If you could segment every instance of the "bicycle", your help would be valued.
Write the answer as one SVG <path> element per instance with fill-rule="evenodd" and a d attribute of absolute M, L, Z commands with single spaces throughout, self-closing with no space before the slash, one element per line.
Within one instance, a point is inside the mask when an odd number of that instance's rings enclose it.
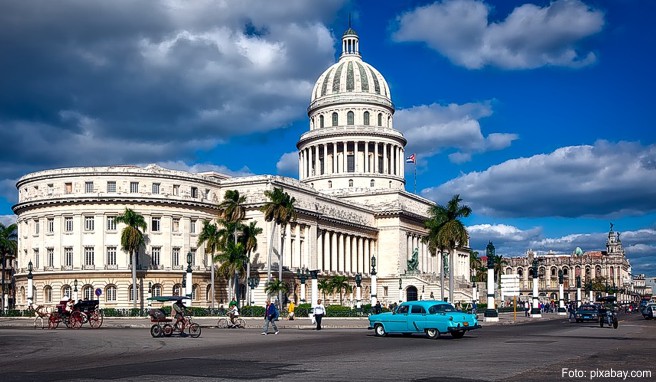
<path fill-rule="evenodd" d="M 234 317 L 234 324 L 230 321 L 229 317 L 223 317 L 219 319 L 217 323 L 217 327 L 222 329 L 227 328 L 235 328 L 244 329 L 246 326 L 245 322 L 242 318 L 238 317 Z"/>
<path fill-rule="evenodd" d="M 185 316 L 181 322 L 178 322 L 173 325 L 169 324 L 170 319 L 166 319 L 163 321 L 157 321 L 151 328 L 151 335 L 154 337 L 158 337 L 162 336 L 169 337 L 174 333 L 177 332 L 183 337 L 186 333 L 193 338 L 199 337 L 201 333 L 201 329 L 199 324 L 193 322 L 191 317 Z M 167 322 L 166 324 L 162 325 L 158 322 Z"/>

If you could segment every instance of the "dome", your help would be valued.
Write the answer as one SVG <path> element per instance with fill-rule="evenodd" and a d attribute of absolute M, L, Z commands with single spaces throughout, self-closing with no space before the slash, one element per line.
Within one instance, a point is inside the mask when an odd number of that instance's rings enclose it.
<path fill-rule="evenodd" d="M 324 105 L 334 103 L 339 103 L 345 100 L 349 102 L 358 101 L 361 96 L 362 101 L 380 103 L 385 106 L 392 107 L 391 96 L 388 85 L 383 76 L 372 66 L 362 60 L 359 51 L 359 37 L 351 27 L 344 32 L 342 39 L 342 52 L 339 61 L 323 72 L 316 82 L 312 92 L 310 109 L 319 104 Z"/>

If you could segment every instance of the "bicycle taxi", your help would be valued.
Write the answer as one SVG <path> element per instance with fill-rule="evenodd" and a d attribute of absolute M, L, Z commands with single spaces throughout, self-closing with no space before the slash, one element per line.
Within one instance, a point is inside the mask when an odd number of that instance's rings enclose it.
<path fill-rule="evenodd" d="M 167 316 L 165 311 L 160 308 L 154 308 L 149 310 L 150 321 L 153 324 L 150 329 L 150 333 L 152 337 L 171 337 L 175 332 L 183 336 L 187 334 L 193 338 L 199 337 L 201 333 L 201 329 L 199 324 L 193 322 L 192 318 L 186 314 L 181 322 L 174 322 L 173 318 Z M 179 296 L 158 296 L 149 298 L 147 300 L 163 303 L 172 302 L 174 303 L 182 298 Z"/>

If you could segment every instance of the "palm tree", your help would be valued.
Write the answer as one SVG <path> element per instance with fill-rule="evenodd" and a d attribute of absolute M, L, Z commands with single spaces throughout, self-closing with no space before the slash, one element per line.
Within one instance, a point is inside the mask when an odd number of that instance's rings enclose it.
<path fill-rule="evenodd" d="M 283 293 L 288 293 L 289 289 L 289 287 L 284 281 L 280 280 L 273 280 L 266 284 L 265 291 L 268 295 L 273 295 L 277 294 L 280 295 Z"/>
<path fill-rule="evenodd" d="M 508 261 L 504 259 L 503 260 L 503 255 L 495 255 L 494 258 L 494 272 L 498 286 L 499 290 L 501 287 L 501 277 L 500 277 L 503 270 L 503 267 L 507 265 Z"/>
<path fill-rule="evenodd" d="M 327 279 L 323 279 L 318 282 L 317 287 L 318 285 L 318 290 L 322 292 L 324 302 L 326 299 L 326 293 L 333 293 L 334 291 L 333 284 Z M 313 306 L 315 302 L 313 300 L 312 304 Z"/>
<path fill-rule="evenodd" d="M 238 275 L 243 271 L 247 258 L 243 243 L 236 243 L 229 240 L 221 249 L 222 252 L 216 256 L 213 260 L 221 263 L 218 270 L 219 273 L 226 276 L 229 280 L 233 279 L 229 287 L 229 292 L 232 296 L 236 288 L 238 281 Z"/>
<path fill-rule="evenodd" d="M 423 240 L 423 242 L 428 244 L 429 251 L 433 256 L 440 255 L 441 264 L 442 264 L 440 271 L 440 299 L 444 301 L 444 275 L 445 271 L 444 262 L 444 246 L 437 240 L 439 231 L 444 223 L 445 215 L 443 212 L 444 207 L 436 205 L 429 208 L 429 219 L 425 221 L 424 225 L 429 231 L 427 236 Z"/>
<path fill-rule="evenodd" d="M 437 231 L 434 239 L 436 243 L 437 247 L 446 248 L 449 254 L 449 262 L 450 266 L 449 275 L 449 301 L 453 303 L 454 287 L 454 265 L 456 247 L 466 245 L 469 239 L 468 233 L 460 218 L 468 217 L 472 213 L 471 207 L 460 205 L 461 199 L 459 194 L 455 194 L 446 206 L 438 205 L 431 207 L 429 212 L 432 219 L 438 224 Z"/>
<path fill-rule="evenodd" d="M 352 287 L 348 282 L 348 277 L 344 276 L 334 276 L 330 281 L 332 291 L 338 291 L 340 296 L 340 305 L 342 305 L 343 299 L 343 295 L 342 294 L 344 291 L 348 293 L 352 291 Z"/>
<path fill-rule="evenodd" d="M 121 241 L 122 249 L 130 254 L 132 265 L 132 275 L 133 307 L 137 309 L 137 295 L 136 270 L 137 254 L 139 249 L 144 243 L 144 233 L 140 230 L 144 230 L 148 227 L 143 216 L 130 209 L 126 208 L 123 214 L 116 216 L 115 223 L 123 223 L 127 226 L 123 228 L 121 235 Z"/>
<path fill-rule="evenodd" d="M 478 279 L 479 273 L 478 273 L 482 265 L 482 260 L 478 257 L 479 253 L 478 251 L 470 250 L 469 263 L 470 269 L 470 273 L 472 276 L 471 282 L 473 282 L 480 281 L 476 279 Z"/>
<path fill-rule="evenodd" d="M 244 204 L 246 200 L 245 196 L 241 196 L 237 190 L 226 190 L 223 201 L 218 205 L 219 211 L 219 217 L 227 221 L 232 222 L 236 222 L 240 221 L 244 219 L 246 210 L 245 209 Z"/>
<path fill-rule="evenodd" d="M 0 307 L 4 312 L 5 296 L 5 263 L 7 257 L 14 257 L 17 252 L 17 224 L 11 224 L 6 226 L 0 222 L 0 255 L 2 263 L 2 290 L 0 291 L 2 294 L 2 306 Z"/>
<path fill-rule="evenodd" d="M 202 229 L 197 241 L 197 247 L 205 243 L 205 253 L 210 255 L 211 269 L 211 288 L 212 300 L 211 306 L 214 310 L 215 302 L 215 275 L 214 260 L 216 252 L 221 248 L 221 237 L 217 225 L 208 220 L 204 220 Z"/>
<path fill-rule="evenodd" d="M 252 221 L 247 225 L 243 225 L 239 241 L 244 245 L 248 257 L 246 274 L 248 279 L 250 277 L 250 273 L 251 257 L 252 252 L 257 250 L 257 236 L 263 232 L 263 228 L 257 227 L 257 221 Z M 249 304 L 252 299 L 250 295 L 250 288 L 247 293 L 249 293 L 248 298 Z"/>
<path fill-rule="evenodd" d="M 263 193 L 269 200 L 260 208 L 264 214 L 265 220 L 274 224 L 273 228 L 277 225 L 280 226 L 281 234 L 281 241 L 279 257 L 279 280 L 283 280 L 282 271 L 286 226 L 291 222 L 296 220 L 297 216 L 295 208 L 295 198 L 291 196 L 280 188 L 276 187 L 271 191 L 267 190 Z M 271 255 L 273 247 L 271 244 L 269 250 L 267 281 L 271 281 Z M 282 310 L 282 293 L 279 291 L 279 301 L 280 307 Z M 273 243 L 273 233 L 274 229 L 271 229 L 272 236 L 271 243 Z"/>

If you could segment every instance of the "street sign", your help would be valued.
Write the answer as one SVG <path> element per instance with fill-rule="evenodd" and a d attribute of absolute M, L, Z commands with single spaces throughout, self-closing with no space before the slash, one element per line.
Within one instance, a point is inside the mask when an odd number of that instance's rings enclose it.
<path fill-rule="evenodd" d="M 501 295 L 502 299 L 508 296 L 508 297 L 515 296 L 519 296 L 519 275 L 515 274 L 508 275 L 501 275 Z"/>
<path fill-rule="evenodd" d="M 95 291 L 95 295 L 99 297 L 102 293 L 102 290 L 100 288 L 96 288 Z"/>

